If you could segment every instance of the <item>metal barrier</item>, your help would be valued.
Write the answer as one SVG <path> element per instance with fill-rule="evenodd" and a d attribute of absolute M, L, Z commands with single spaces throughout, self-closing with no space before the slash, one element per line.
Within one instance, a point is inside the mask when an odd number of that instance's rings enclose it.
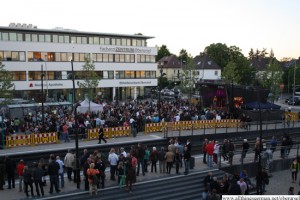
<path fill-rule="evenodd" d="M 17 135 L 15 134 L 10 136 L 6 136 L 6 147 L 11 148 L 9 147 L 26 146 L 32 146 L 41 144 L 58 143 L 59 143 L 58 136 L 59 135 L 55 132 L 53 133 L 43 133 L 24 135 Z"/>
<path fill-rule="evenodd" d="M 120 137 L 129 136 L 131 133 L 131 128 L 129 127 L 115 127 L 111 128 L 104 128 L 103 130 L 104 134 L 104 138 L 108 139 L 111 138 Z M 88 129 L 88 134 L 87 139 L 89 140 L 98 139 L 99 137 L 99 128 L 96 128 L 92 129 Z"/>

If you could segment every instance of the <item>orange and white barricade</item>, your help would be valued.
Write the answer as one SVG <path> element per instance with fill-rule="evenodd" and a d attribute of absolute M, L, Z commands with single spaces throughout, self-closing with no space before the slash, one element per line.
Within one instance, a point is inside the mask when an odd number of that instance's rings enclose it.
<path fill-rule="evenodd" d="M 31 136 L 29 135 L 20 135 L 14 134 L 10 136 L 6 136 L 6 145 L 7 147 L 11 147 L 22 146 L 31 145 L 31 139 L 30 141 Z"/>
<path fill-rule="evenodd" d="M 33 134 L 34 136 L 34 145 L 41 144 L 58 143 L 59 143 L 58 137 L 56 132 L 52 133 L 43 133 Z"/>
<path fill-rule="evenodd" d="M 88 137 L 87 138 L 88 140 L 97 139 L 99 138 L 99 128 L 96 128 L 92 129 L 88 129 Z"/>
<path fill-rule="evenodd" d="M 130 126 L 125 126 L 127 127 L 123 127 L 123 136 L 130 136 L 131 134 L 131 130 Z"/>
<path fill-rule="evenodd" d="M 180 121 L 178 122 L 174 122 L 174 123 L 173 127 L 174 125 L 173 130 L 178 131 L 176 130 L 181 130 L 181 125 Z"/>
<path fill-rule="evenodd" d="M 103 128 L 104 134 L 104 138 L 109 139 L 107 138 L 111 138 L 112 132 L 111 128 Z"/>

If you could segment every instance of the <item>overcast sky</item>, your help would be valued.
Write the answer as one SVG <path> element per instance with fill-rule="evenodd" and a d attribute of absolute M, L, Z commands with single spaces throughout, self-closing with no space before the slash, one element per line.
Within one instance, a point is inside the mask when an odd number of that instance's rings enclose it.
<path fill-rule="evenodd" d="M 148 36 L 152 36 L 156 38 L 148 40 L 148 46 L 160 46 L 165 43 L 171 52 L 177 55 L 182 48 L 186 49 L 188 53 L 195 56 L 204 51 L 205 47 L 213 43 L 224 43 L 228 46 L 234 45 L 240 47 L 247 57 L 250 48 L 257 49 L 267 48 L 268 53 L 272 48 L 278 60 L 284 57 L 298 58 L 300 54 L 300 0 L 185 0 L 154 0 L 150 1 L 138 0 L 87 0 L 83 1 L 73 0 L 53 0 L 49 1 L 31 0 L 1 0 L 0 26 L 8 26 L 10 22 L 32 24 L 42 28 L 51 29 L 55 27 L 60 27 L 82 31 L 128 34 L 141 33 Z"/>

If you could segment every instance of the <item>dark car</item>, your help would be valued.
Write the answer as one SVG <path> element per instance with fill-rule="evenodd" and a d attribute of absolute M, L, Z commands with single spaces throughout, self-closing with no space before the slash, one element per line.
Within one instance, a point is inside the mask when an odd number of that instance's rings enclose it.
<path fill-rule="evenodd" d="M 288 104 L 290 100 L 292 100 L 293 97 L 292 96 L 290 97 L 286 99 L 285 98 L 285 103 L 287 103 Z"/>
<path fill-rule="evenodd" d="M 294 97 L 294 101 L 293 102 L 293 97 L 291 98 L 290 99 L 288 102 L 289 105 L 300 105 L 300 97 Z"/>

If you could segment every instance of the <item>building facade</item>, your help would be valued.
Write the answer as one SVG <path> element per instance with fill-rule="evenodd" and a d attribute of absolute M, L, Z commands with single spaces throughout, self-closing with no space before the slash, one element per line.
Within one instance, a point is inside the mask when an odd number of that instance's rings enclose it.
<path fill-rule="evenodd" d="M 85 62 L 85 58 L 89 58 L 95 64 L 95 72 L 99 78 L 99 85 L 95 92 L 100 98 L 107 98 L 108 100 L 117 99 L 121 100 L 130 98 L 134 98 L 145 93 L 145 88 L 157 85 L 156 73 L 157 67 L 155 60 L 157 53 L 157 47 L 147 47 L 147 40 L 154 37 L 139 35 L 111 34 L 104 33 L 86 32 L 60 28 L 50 29 L 39 29 L 35 26 L 24 24 L 16 24 L 12 23 L 7 27 L 0 27 L 0 58 L 5 66 L 5 69 L 13 73 L 13 82 L 15 85 L 16 97 L 38 101 L 41 99 L 41 73 L 43 68 L 45 76 L 43 82 L 43 86 L 45 95 L 49 100 L 54 101 L 65 100 L 72 101 L 72 71 L 71 60 L 73 60 L 73 64 L 76 82 L 81 81 L 77 79 L 76 74 L 84 73 L 82 69 Z M 84 100 L 84 95 L 75 83 L 77 99 Z"/>

